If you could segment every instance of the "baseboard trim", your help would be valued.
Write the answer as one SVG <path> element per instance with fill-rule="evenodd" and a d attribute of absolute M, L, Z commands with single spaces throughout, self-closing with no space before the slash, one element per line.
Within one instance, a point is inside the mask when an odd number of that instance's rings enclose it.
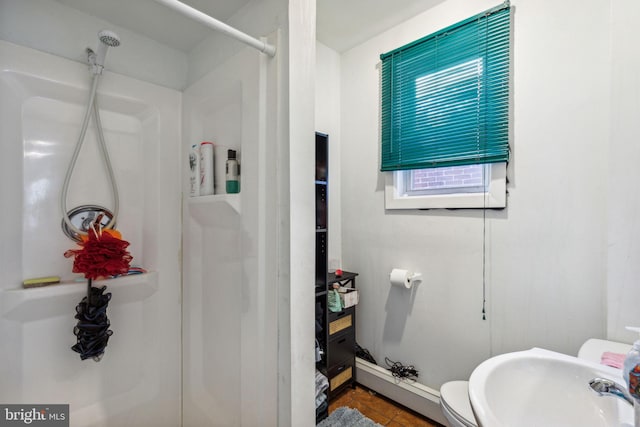
<path fill-rule="evenodd" d="M 387 370 L 379 366 L 362 359 L 356 357 L 356 376 L 357 382 L 370 389 L 406 407 L 446 426 L 448 424 L 440 408 L 440 392 L 416 382 L 399 381 Z"/>

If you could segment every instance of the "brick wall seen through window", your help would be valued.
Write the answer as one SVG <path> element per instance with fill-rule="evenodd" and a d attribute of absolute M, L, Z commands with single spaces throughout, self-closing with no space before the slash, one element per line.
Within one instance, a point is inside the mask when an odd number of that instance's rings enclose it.
<path fill-rule="evenodd" d="M 409 191 L 434 190 L 440 189 L 477 187 L 483 185 L 483 175 L 484 165 L 480 164 L 474 165 L 458 166 L 412 170 L 409 182 Z"/>

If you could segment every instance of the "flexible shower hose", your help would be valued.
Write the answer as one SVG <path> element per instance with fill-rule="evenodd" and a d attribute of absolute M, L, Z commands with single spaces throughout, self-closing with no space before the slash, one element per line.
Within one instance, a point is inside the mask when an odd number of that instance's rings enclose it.
<path fill-rule="evenodd" d="M 90 94 L 80 132 L 69 166 L 67 170 L 60 196 L 60 206 L 62 211 L 63 219 L 68 228 L 78 235 L 86 235 L 87 233 L 79 229 L 73 225 L 68 215 L 67 204 L 67 195 L 70 182 L 76 163 L 78 157 L 82 147 L 92 111 L 97 129 L 98 141 L 98 145 L 102 154 L 108 174 L 114 199 L 114 204 L 113 215 L 110 221 L 104 228 L 113 228 L 118 214 L 119 206 L 119 197 L 117 185 L 107 147 L 105 142 L 104 135 L 100 119 L 96 92 L 100 75 L 99 73 L 94 73 Z"/>

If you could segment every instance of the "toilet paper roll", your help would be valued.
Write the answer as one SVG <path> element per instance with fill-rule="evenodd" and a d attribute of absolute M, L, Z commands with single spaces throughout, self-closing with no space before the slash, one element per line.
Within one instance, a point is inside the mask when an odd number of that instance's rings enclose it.
<path fill-rule="evenodd" d="M 411 278 L 413 274 L 408 271 L 403 269 L 393 269 L 390 274 L 390 282 L 392 286 L 397 286 L 402 287 L 407 289 L 411 288 L 412 284 Z"/>

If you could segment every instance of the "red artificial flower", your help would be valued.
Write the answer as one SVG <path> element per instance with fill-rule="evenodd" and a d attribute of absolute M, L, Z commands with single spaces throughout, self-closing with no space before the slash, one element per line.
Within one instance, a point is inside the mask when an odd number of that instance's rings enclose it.
<path fill-rule="evenodd" d="M 80 243 L 82 249 L 72 249 L 68 250 L 63 254 L 67 258 L 74 256 L 73 273 L 83 273 L 86 279 L 95 279 L 123 274 L 127 274 L 129 269 L 130 263 L 133 258 L 126 249 L 130 243 L 119 238 L 120 233 L 114 230 L 101 230 L 97 231 L 90 227 L 87 238 Z"/>

